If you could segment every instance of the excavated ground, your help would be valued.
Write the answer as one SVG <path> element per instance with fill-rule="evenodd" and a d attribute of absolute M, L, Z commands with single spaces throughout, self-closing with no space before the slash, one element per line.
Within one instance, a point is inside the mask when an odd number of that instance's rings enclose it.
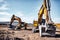
<path fill-rule="evenodd" d="M 15 40 L 60 40 L 60 29 L 57 29 L 56 34 L 56 36 L 55 37 L 43 36 L 45 37 L 40 37 L 38 32 L 36 33 L 32 33 L 32 32 L 31 28 L 32 30 L 32 26 L 28 26 L 26 31 L 25 29 L 24 31 L 24 28 L 18 29 L 20 30 L 15 30 L 8 28 L 8 25 L 0 25 L 0 40 L 12 40 L 10 39 Z"/>

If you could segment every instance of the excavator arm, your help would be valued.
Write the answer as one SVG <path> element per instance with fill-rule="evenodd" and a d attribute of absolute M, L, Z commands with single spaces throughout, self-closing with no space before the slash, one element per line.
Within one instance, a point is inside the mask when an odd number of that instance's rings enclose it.
<path fill-rule="evenodd" d="M 49 15 L 47 7 L 48 5 L 47 4 L 48 0 L 44 0 L 43 6 L 42 4 L 40 11 L 39 9 L 38 18 L 38 23 L 41 23 L 43 14 L 44 14 L 46 22 L 47 24 L 49 20 Z M 49 4 L 49 3 L 48 2 L 48 4 Z M 49 8 L 50 10 L 50 7 Z"/>
<path fill-rule="evenodd" d="M 19 23 L 20 25 L 21 21 L 21 18 L 17 17 L 18 16 L 13 15 L 11 19 L 10 25 L 11 24 L 15 21 L 13 20 L 17 20 Z"/>
<path fill-rule="evenodd" d="M 49 18 L 48 13 L 46 1 L 48 0 L 44 0 L 44 1 L 38 13 L 38 21 L 35 21 L 34 19 L 33 26 L 36 27 L 37 27 L 39 23 L 41 25 L 43 18 L 42 20 L 43 13 L 45 17 L 45 21 L 48 22 Z"/>

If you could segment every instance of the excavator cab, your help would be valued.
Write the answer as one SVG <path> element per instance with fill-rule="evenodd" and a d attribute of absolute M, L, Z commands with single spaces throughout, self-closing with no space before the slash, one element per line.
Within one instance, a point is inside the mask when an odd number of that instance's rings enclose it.
<path fill-rule="evenodd" d="M 44 25 L 45 25 L 45 19 L 42 19 L 41 23 L 39 24 Z"/>
<path fill-rule="evenodd" d="M 33 23 L 32 32 L 34 33 L 38 30 L 39 24 L 38 26 L 38 21 L 34 20 Z M 42 19 L 41 23 L 39 23 L 45 25 L 45 19 Z"/>
<path fill-rule="evenodd" d="M 27 28 L 27 23 L 23 22 L 22 21 L 20 26 L 22 27 L 20 28 L 25 27 L 26 30 Z"/>

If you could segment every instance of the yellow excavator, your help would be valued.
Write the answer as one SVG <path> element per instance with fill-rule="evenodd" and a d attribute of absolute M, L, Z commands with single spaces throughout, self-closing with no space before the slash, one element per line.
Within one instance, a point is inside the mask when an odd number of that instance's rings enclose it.
<path fill-rule="evenodd" d="M 10 22 L 10 28 L 11 28 L 15 27 L 11 24 L 16 20 L 18 21 L 18 24 L 14 26 L 16 26 L 15 29 L 15 30 L 22 27 L 26 27 L 24 28 L 27 29 L 27 23 L 23 22 L 22 22 L 21 18 L 17 17 L 18 16 L 13 15 Z"/>
<path fill-rule="evenodd" d="M 50 5 L 50 0 L 43 0 L 43 3 L 38 13 L 38 21 L 35 21 L 34 19 L 33 24 L 34 27 L 32 28 L 32 32 L 36 32 L 37 28 L 39 28 L 39 30 L 40 36 L 44 35 L 55 36 L 56 26 L 55 26 L 53 21 L 51 20 L 50 11 L 50 7 L 51 3 Z M 43 18 L 43 13 L 45 17 L 45 19 L 43 19 Z"/>

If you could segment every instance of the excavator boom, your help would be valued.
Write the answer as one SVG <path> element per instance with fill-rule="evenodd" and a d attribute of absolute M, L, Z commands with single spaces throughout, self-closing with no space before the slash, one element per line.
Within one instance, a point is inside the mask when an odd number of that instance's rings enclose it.
<path fill-rule="evenodd" d="M 38 16 L 38 23 L 41 23 L 43 14 L 44 14 L 46 22 L 47 23 L 49 23 L 49 21 L 52 22 L 51 20 L 50 13 L 50 1 L 48 0 L 44 0 L 44 2 L 39 11 Z"/>
<path fill-rule="evenodd" d="M 19 25 L 21 24 L 21 18 L 17 17 L 14 15 L 13 15 L 11 19 L 10 25 L 11 24 L 15 21 L 13 20 L 17 20 Z"/>

